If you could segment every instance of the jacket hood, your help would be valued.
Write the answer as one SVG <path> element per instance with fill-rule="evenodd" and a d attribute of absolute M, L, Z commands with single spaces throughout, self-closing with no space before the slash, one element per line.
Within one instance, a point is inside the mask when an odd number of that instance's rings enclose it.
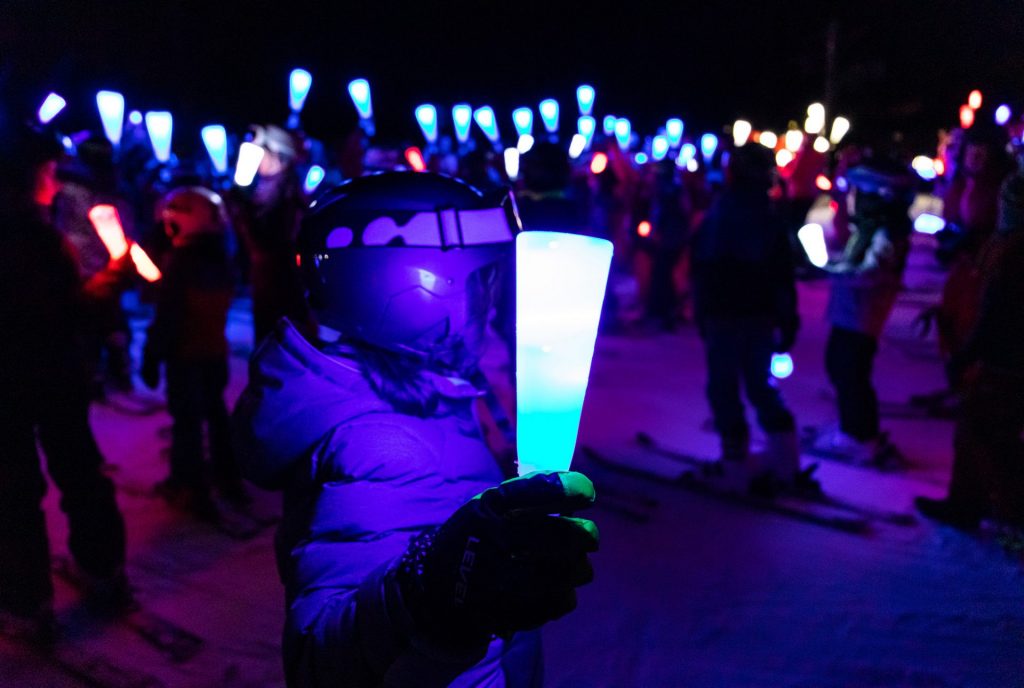
<path fill-rule="evenodd" d="M 392 411 L 390 406 L 373 393 L 356 364 L 326 355 L 309 343 L 287 320 L 283 320 L 258 348 L 250 362 L 249 383 L 236 405 L 233 415 L 233 438 L 241 470 L 247 479 L 266 489 L 280 489 L 287 480 L 291 468 L 337 425 L 363 414 Z"/>

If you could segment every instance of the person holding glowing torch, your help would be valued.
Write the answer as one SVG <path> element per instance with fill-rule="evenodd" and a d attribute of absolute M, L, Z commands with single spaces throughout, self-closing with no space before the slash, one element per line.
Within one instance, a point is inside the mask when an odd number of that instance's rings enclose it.
<path fill-rule="evenodd" d="M 86 602 L 95 610 L 113 613 L 127 608 L 132 596 L 124 573 L 125 527 L 115 499 L 114 485 L 101 469 L 104 462 L 89 423 L 90 383 L 82 343 L 88 327 L 83 321 L 87 306 L 114 293 L 134 273 L 129 258 L 109 262 L 86 281 L 79 275 L 71 244 L 51 222 L 54 198 L 61 186 L 56 169 L 63 152 L 59 144 L 32 133 L 3 132 L 0 154 L 0 333 L 0 396 L 5 402 L 0 418 L 0 632 L 39 642 L 53 640 L 53 592 L 46 524 L 41 506 L 46 489 L 36 442 L 45 454 L 47 471 L 61 493 L 60 505 L 68 520 L 68 548 L 87 588 Z"/>
<path fill-rule="evenodd" d="M 612 248 L 605 240 L 547 232 L 522 232 L 510 194 L 489 198 L 459 180 L 430 173 L 386 173 L 352 180 L 327 193 L 303 224 L 298 247 L 307 297 L 321 325 L 319 338 L 310 341 L 284 320 L 253 356 L 249 385 L 234 412 L 236 449 L 245 475 L 255 483 L 285 492 L 285 512 L 276 543 L 288 608 L 283 644 L 288 686 L 539 686 L 543 683 L 538 627 L 576 607 L 576 588 L 592 579 L 589 554 L 598 548 L 595 524 L 572 514 L 594 503 L 594 486 L 584 475 L 569 471 Z M 478 364 L 502 271 L 511 268 L 515 244 L 517 277 L 519 423 L 518 468 L 496 459 L 484 443 L 473 409 L 483 393 L 466 380 L 479 379 Z"/>

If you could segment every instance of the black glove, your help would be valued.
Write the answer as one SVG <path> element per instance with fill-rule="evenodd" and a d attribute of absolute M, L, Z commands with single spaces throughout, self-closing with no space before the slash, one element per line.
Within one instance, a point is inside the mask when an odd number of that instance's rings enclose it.
<path fill-rule="evenodd" d="M 160 383 L 160 362 L 155 356 L 148 354 L 144 354 L 140 372 L 140 376 L 145 385 L 151 389 L 156 389 Z"/>
<path fill-rule="evenodd" d="M 774 353 L 785 353 L 790 351 L 795 343 L 800 324 L 799 318 L 796 316 L 788 318 L 778 326 L 778 333 L 775 340 L 774 349 Z"/>
<path fill-rule="evenodd" d="M 493 635 L 509 636 L 516 631 L 536 628 L 573 610 L 576 605 L 576 587 L 592 581 L 593 571 L 587 554 L 598 549 L 598 533 L 593 521 L 558 515 L 589 507 L 595 499 L 594 486 L 586 476 L 573 472 L 543 472 L 509 480 L 476 496 L 437 528 L 413 538 L 395 574 L 402 597 L 419 634 L 444 647 L 469 651 L 485 647 Z"/>

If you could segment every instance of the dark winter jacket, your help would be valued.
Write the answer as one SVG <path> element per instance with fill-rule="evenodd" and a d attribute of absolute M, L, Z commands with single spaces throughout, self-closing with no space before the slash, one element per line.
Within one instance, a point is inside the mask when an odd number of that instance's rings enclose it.
<path fill-rule="evenodd" d="M 190 244 L 172 249 L 162 265 L 163 276 L 159 284 L 155 316 L 147 335 L 144 357 L 152 363 L 163 361 L 208 361 L 226 359 L 228 352 L 225 330 L 228 310 L 233 296 L 232 266 L 225 236 L 217 233 L 199 234 Z"/>
<path fill-rule="evenodd" d="M 704 320 L 754 317 L 770 319 L 775 325 L 784 326 L 796 320 L 796 293 L 792 260 L 784 225 L 773 211 L 766 193 L 755 189 L 734 188 L 726 190 L 708 212 L 694 236 L 691 255 L 695 318 L 699 324 Z"/>
<path fill-rule="evenodd" d="M 261 487 L 284 490 L 285 513 L 276 540 L 278 567 L 286 589 L 287 615 L 284 639 L 285 670 L 289 686 L 492 686 L 539 686 L 539 638 L 536 632 L 517 634 L 511 642 L 493 640 L 486 657 L 474 666 L 444 661 L 426 649 L 431 639 L 416 636 L 390 572 L 414 535 L 442 523 L 468 499 L 501 481 L 503 476 L 480 436 L 471 408 L 477 392 L 466 383 L 436 376 L 436 385 L 444 400 L 436 414 L 424 419 L 398 413 L 373 392 L 355 362 L 326 354 L 311 345 L 285 320 L 266 338 L 253 357 L 249 383 L 234 412 L 236 448 L 244 475 Z"/>
<path fill-rule="evenodd" d="M 842 259 L 831 267 L 832 284 L 828 309 L 828 318 L 832 325 L 878 338 L 890 314 L 902 285 L 902 279 L 909 251 L 909 239 L 902 233 L 890 233 L 888 229 L 882 227 L 875 230 L 865 242 L 856 230 L 848 243 L 847 250 Z M 863 250 L 855 248 L 865 243 Z"/>

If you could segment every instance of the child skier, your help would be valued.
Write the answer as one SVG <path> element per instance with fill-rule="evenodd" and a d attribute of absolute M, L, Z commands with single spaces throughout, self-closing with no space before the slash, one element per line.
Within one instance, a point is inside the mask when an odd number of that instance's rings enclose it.
<path fill-rule="evenodd" d="M 165 198 L 160 216 L 173 247 L 163 267 L 155 316 L 147 332 L 141 376 L 151 389 L 159 386 L 161 363 L 165 368 L 168 409 L 173 419 L 170 476 L 158 486 L 158 491 L 173 505 L 205 519 L 214 520 L 217 514 L 211 496 L 203 458 L 202 427 L 207 425 L 214 483 L 223 498 L 242 503 L 246 498 L 231 447 L 228 412 L 223 397 L 228 378 L 228 350 L 225 332 L 227 314 L 234 291 L 223 203 L 218 195 L 202 187 L 188 187 L 171 191 Z"/>
<path fill-rule="evenodd" d="M 387 173 L 354 179 L 324 196 L 302 227 L 298 253 L 309 300 L 321 325 L 321 341 L 309 342 L 285 319 L 264 341 L 252 359 L 250 382 L 235 411 L 236 444 L 246 477 L 260 485 L 284 491 L 284 517 L 275 543 L 288 605 L 283 647 L 288 686 L 541 686 L 539 626 L 574 609 L 576 587 L 591 580 L 588 553 L 597 549 L 597 532 L 592 522 L 563 515 L 592 504 L 593 484 L 579 473 L 540 473 L 499 483 L 507 475 L 486 448 L 472 409 L 479 392 L 465 380 L 475 375 L 494 295 L 509 256 L 517 220 L 510 203 L 492 204 L 463 182 L 429 173 Z"/>

